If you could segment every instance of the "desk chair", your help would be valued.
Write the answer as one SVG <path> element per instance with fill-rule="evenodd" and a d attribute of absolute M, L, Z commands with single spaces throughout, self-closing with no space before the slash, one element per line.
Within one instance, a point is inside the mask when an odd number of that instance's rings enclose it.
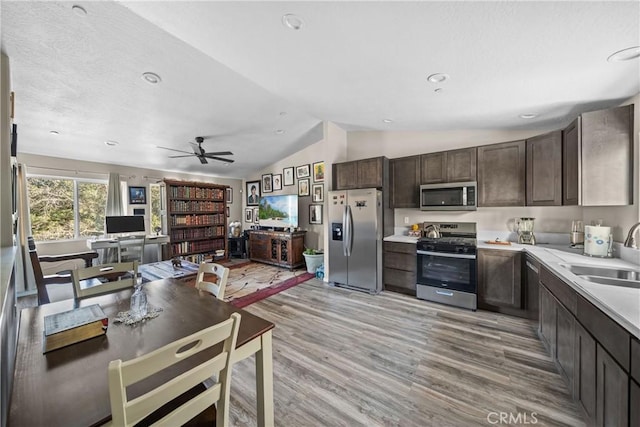
<path fill-rule="evenodd" d="M 226 268 L 218 264 L 212 263 L 207 263 L 203 262 L 199 266 L 198 272 L 196 278 L 196 287 L 197 289 L 206 291 L 212 294 L 222 301 L 224 298 L 224 294 L 229 274 L 229 268 Z M 212 274 L 216 275 L 217 279 L 215 283 L 206 281 L 204 279 L 204 274 Z"/>
<path fill-rule="evenodd" d="M 47 285 L 54 284 L 72 284 L 71 270 L 64 271 L 50 275 L 44 275 L 42 268 L 41 263 L 46 263 L 72 261 L 83 260 L 85 268 L 91 267 L 94 259 L 98 257 L 98 253 L 94 251 L 82 252 L 62 255 L 38 256 L 33 237 L 29 235 L 28 240 L 29 253 L 36 284 L 38 300 L 38 305 L 50 303 L 49 293 L 48 295 Z"/>
<path fill-rule="evenodd" d="M 138 271 L 138 264 L 136 260 L 132 262 L 104 264 L 98 266 L 74 270 L 72 274 L 74 293 L 74 298 L 77 300 L 119 291 L 128 288 L 133 288 L 136 283 L 136 279 Z"/>
<path fill-rule="evenodd" d="M 195 333 L 147 354 L 125 362 L 119 360 L 111 361 L 108 368 L 109 388 L 113 426 L 131 426 L 141 421 L 140 425 L 189 425 L 188 421 L 196 422 L 199 415 L 212 409 L 217 402 L 216 425 L 220 427 L 228 425 L 228 413 L 233 354 L 235 350 L 241 315 L 233 312 L 228 320 Z M 215 345 L 224 341 L 223 349 L 220 354 L 181 374 L 169 381 L 136 398 L 129 400 L 126 393 L 127 387 L 153 376 L 152 375 Z M 213 375 L 217 374 L 219 380 L 214 386 L 207 389 L 201 388 L 201 382 Z M 183 396 L 193 394 L 193 390 L 203 389 L 184 403 Z M 181 400 L 176 407 L 175 399 Z"/>
<path fill-rule="evenodd" d="M 146 236 L 134 235 L 130 236 L 121 236 L 117 238 L 118 246 L 118 263 L 136 261 L 141 265 L 143 262 L 144 248 L 146 241 Z"/>

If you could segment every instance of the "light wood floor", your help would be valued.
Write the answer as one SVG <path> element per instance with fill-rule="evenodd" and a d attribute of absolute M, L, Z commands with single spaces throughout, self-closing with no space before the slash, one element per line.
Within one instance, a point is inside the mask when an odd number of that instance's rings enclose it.
<path fill-rule="evenodd" d="M 392 292 L 385 292 L 375 296 L 333 287 L 314 279 L 251 305 L 245 309 L 275 323 L 273 339 L 275 421 L 277 426 L 441 426 L 498 425 L 500 412 L 513 414 L 511 425 L 521 424 L 580 426 L 584 423 L 561 378 L 537 337 L 535 324 L 528 320 L 482 311 L 475 312 L 427 302 Z M 233 372 L 231 396 L 231 426 L 255 426 L 255 361 L 251 358 L 236 365 Z"/>

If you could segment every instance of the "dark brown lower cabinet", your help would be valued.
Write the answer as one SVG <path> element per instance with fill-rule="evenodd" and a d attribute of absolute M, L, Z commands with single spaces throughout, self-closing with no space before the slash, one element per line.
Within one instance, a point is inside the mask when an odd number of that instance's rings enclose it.
<path fill-rule="evenodd" d="M 525 281 L 525 308 L 527 313 L 527 317 L 531 319 L 538 320 L 539 314 L 539 270 L 540 266 L 538 262 L 530 256 L 526 255 L 524 283 Z"/>
<path fill-rule="evenodd" d="M 556 342 L 556 304 L 555 299 L 548 289 L 540 283 L 539 292 L 539 333 L 542 341 L 551 355 L 556 355 L 556 350 L 555 346 Z"/>
<path fill-rule="evenodd" d="M 571 313 L 560 303 L 556 303 L 556 346 L 555 344 L 556 351 L 555 356 L 561 371 L 571 391 L 573 389 L 574 369 L 574 350 L 575 328 L 575 319 Z"/>
<path fill-rule="evenodd" d="M 633 380 L 630 380 L 630 410 L 629 425 L 633 427 L 634 426 L 640 426 L 640 385 Z"/>
<path fill-rule="evenodd" d="M 384 254 L 383 258 L 384 272 L 384 284 L 385 290 L 394 291 L 416 296 L 416 284 L 417 262 L 416 245 L 411 243 L 391 242 L 383 242 L 383 246 Z"/>
<path fill-rule="evenodd" d="M 522 278 L 522 253 L 517 251 L 482 249 L 478 251 L 478 307 L 483 309 L 521 316 L 526 316 L 523 307 Z"/>
<path fill-rule="evenodd" d="M 606 351 L 597 343 L 596 365 L 596 426 L 629 426 L 629 377 L 624 371 Z"/>
<path fill-rule="evenodd" d="M 305 232 L 298 231 L 293 233 L 261 230 L 251 230 L 249 239 L 250 245 L 251 260 L 279 266 L 291 269 L 304 265 L 304 261 L 302 253 L 304 249 L 304 240 Z"/>
<path fill-rule="evenodd" d="M 596 418 L 596 340 L 577 322 L 575 322 L 574 355 L 574 374 L 573 391 L 574 397 L 579 403 L 583 410 L 589 425 L 595 424 Z"/>

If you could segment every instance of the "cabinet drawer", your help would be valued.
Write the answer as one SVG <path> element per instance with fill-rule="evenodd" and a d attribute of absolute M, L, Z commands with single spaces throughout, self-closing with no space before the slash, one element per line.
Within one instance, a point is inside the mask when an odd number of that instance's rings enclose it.
<path fill-rule="evenodd" d="M 385 252 L 383 264 L 385 268 L 389 268 L 411 272 L 415 275 L 417 268 L 416 264 L 417 262 L 415 253 L 414 255 L 389 252 Z"/>
<path fill-rule="evenodd" d="M 416 288 L 416 275 L 415 271 L 411 272 L 386 268 L 384 270 L 384 281 L 385 285 L 389 285 L 397 287 L 411 290 L 415 292 Z"/>
<path fill-rule="evenodd" d="M 630 366 L 630 335 L 619 325 L 600 310 L 582 297 L 578 295 L 577 304 L 577 319 L 614 358 L 622 367 L 627 372 L 629 372 Z"/>
<path fill-rule="evenodd" d="M 543 266 L 540 269 L 540 282 L 544 284 L 551 292 L 572 314 L 576 315 L 577 297 L 576 292 L 568 285 L 558 278 Z"/>
<path fill-rule="evenodd" d="M 640 383 L 640 341 L 632 337 L 631 344 L 631 375 L 636 381 Z"/>
<path fill-rule="evenodd" d="M 415 259 L 416 253 L 416 245 L 411 243 L 389 242 L 385 241 L 383 244 L 383 248 L 385 252 L 395 252 L 408 254 L 412 254 Z"/>

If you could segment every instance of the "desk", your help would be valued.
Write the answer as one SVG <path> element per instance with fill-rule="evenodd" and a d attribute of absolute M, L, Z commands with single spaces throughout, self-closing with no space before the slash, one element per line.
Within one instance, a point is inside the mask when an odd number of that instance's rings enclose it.
<path fill-rule="evenodd" d="M 115 239 L 88 239 L 87 242 L 87 247 L 92 250 L 114 248 L 118 248 L 118 241 Z M 159 236 L 146 236 L 145 246 L 152 245 L 157 245 L 157 252 L 158 256 L 157 260 L 162 262 L 162 245 L 169 243 L 170 239 L 168 235 L 161 235 Z"/>
<path fill-rule="evenodd" d="M 90 426 L 104 423 L 111 419 L 107 370 L 109 362 L 117 359 L 128 360 L 227 319 L 234 312 L 241 313 L 241 318 L 234 363 L 255 353 L 258 420 L 259 426 L 273 426 L 273 388 L 271 323 L 222 301 L 205 292 L 201 292 L 172 279 L 149 282 L 145 286 L 150 304 L 161 307 L 165 310 L 158 317 L 133 327 L 112 321 L 118 312 L 128 310 L 131 289 L 80 301 L 80 307 L 99 303 L 110 321 L 107 334 L 42 355 L 43 318 L 47 315 L 72 309 L 72 300 L 23 309 L 21 315 L 15 371 L 8 421 L 8 426 Z M 186 359 L 187 369 L 214 356 L 219 349 L 203 352 L 197 360 Z M 173 369 L 154 379 L 162 384 L 177 373 Z M 134 386 L 133 394 L 141 394 Z"/>

